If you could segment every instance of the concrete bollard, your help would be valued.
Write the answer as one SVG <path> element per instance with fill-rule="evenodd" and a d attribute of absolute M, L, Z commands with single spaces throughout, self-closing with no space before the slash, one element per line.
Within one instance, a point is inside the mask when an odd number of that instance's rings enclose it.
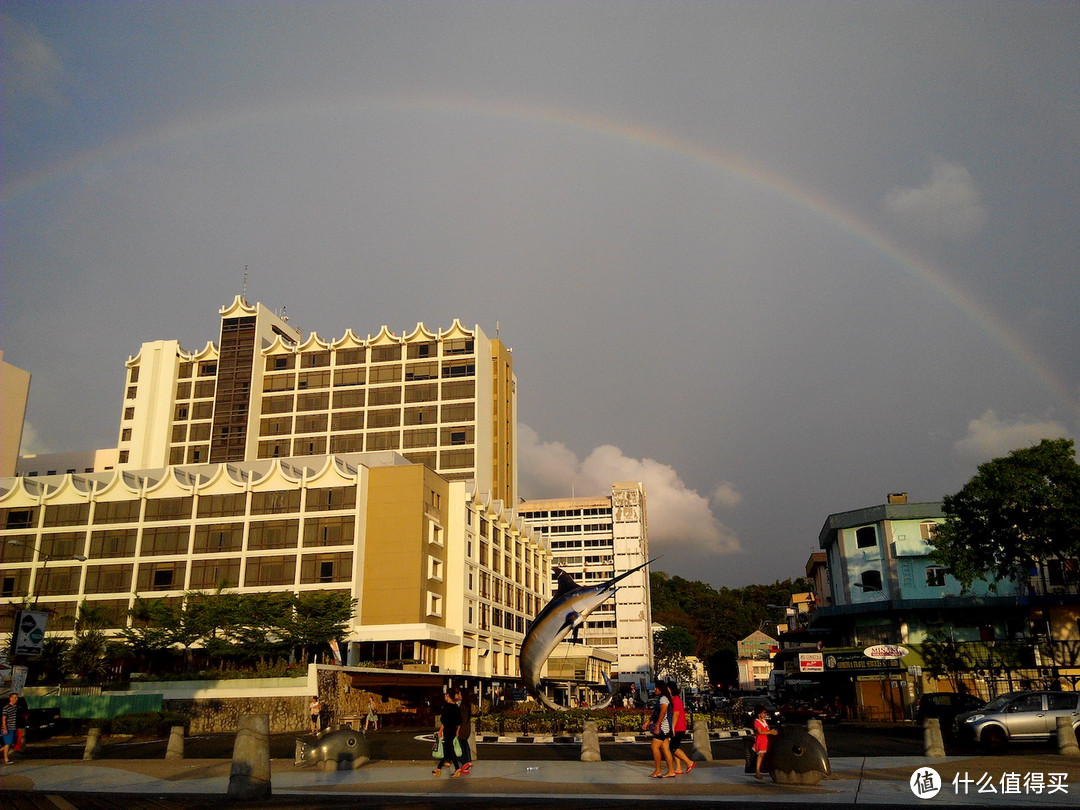
<path fill-rule="evenodd" d="M 269 748 L 269 714 L 249 714 L 241 717 L 235 741 L 227 795 L 232 798 L 246 799 L 265 798 L 271 796 L 271 778 Z"/>
<path fill-rule="evenodd" d="M 1072 718 L 1058 716 L 1056 720 L 1057 742 L 1059 755 L 1070 757 L 1080 757 L 1080 744 L 1079 746 L 1076 732 L 1072 726 Z"/>
<path fill-rule="evenodd" d="M 97 759 L 101 752 L 101 741 L 100 743 L 101 729 L 98 727 L 93 727 L 88 730 L 83 759 L 87 761 Z"/>
<path fill-rule="evenodd" d="M 924 755 L 929 758 L 942 758 L 946 756 L 939 718 L 926 717 L 923 724 L 924 730 Z"/>
<path fill-rule="evenodd" d="M 693 721 L 692 738 L 692 749 L 690 755 L 691 759 L 695 761 L 713 761 L 710 735 L 707 720 L 700 718 Z"/>
<path fill-rule="evenodd" d="M 598 725 L 596 721 L 585 721 L 582 737 L 580 761 L 585 762 L 597 762 L 601 761 Z"/>
<path fill-rule="evenodd" d="M 477 744 L 476 743 L 476 738 L 475 723 L 471 723 L 469 733 L 467 740 L 472 760 L 474 762 L 479 760 Z"/>
<path fill-rule="evenodd" d="M 165 755 L 165 759 L 170 760 L 184 759 L 184 726 L 171 726 L 170 735 L 167 748 Z"/>
<path fill-rule="evenodd" d="M 827 746 L 822 721 L 817 718 L 810 718 L 807 722 L 807 732 L 818 741 L 827 754 Z"/>

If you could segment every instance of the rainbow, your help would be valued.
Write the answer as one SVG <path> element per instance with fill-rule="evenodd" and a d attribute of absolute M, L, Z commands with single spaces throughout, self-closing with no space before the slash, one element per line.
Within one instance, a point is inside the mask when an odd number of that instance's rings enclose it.
<path fill-rule="evenodd" d="M 1052 368 L 996 315 L 938 269 L 912 253 L 895 245 L 881 231 L 825 198 L 760 165 L 665 132 L 637 124 L 550 107 L 442 96 L 347 97 L 337 96 L 300 104 L 232 111 L 189 122 L 169 124 L 102 146 L 5 184 L 0 200 L 3 207 L 95 166 L 128 157 L 150 147 L 290 120 L 311 120 L 349 110 L 419 112 L 515 121 L 556 127 L 671 153 L 781 196 L 810 211 L 930 287 L 990 337 L 992 341 L 1026 369 L 1075 416 L 1080 419 L 1080 399 Z"/>

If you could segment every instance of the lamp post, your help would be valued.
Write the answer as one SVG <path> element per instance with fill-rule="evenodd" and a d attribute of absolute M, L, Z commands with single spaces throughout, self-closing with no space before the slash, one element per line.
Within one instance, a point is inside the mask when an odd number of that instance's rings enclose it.
<path fill-rule="evenodd" d="M 34 579 L 34 586 L 38 585 L 39 581 L 45 579 L 48 563 L 56 559 L 72 560 L 82 562 L 86 561 L 87 557 L 81 554 L 61 555 L 55 556 L 42 552 L 37 545 L 28 544 L 18 539 L 10 538 L 6 540 L 6 544 L 13 546 L 30 548 L 33 555 L 44 560 L 39 573 Z M 28 589 L 27 600 L 33 599 L 31 606 L 36 608 L 38 600 L 37 587 Z"/>
<path fill-rule="evenodd" d="M 8 545 L 32 549 L 32 558 L 43 560 L 38 574 L 34 578 L 34 588 L 29 587 L 24 602 L 25 607 L 15 611 L 11 650 L 12 660 L 12 686 L 18 691 L 16 682 L 17 676 L 15 667 L 20 664 L 23 668 L 21 678 L 26 679 L 26 661 L 32 656 L 41 654 L 41 643 L 44 638 L 47 622 L 47 614 L 37 611 L 39 587 L 39 581 L 45 577 L 48 563 L 55 559 L 68 559 L 85 562 L 87 558 L 81 554 L 63 555 L 53 555 L 45 553 L 36 545 L 29 544 L 17 539 L 9 538 L 4 543 Z"/>

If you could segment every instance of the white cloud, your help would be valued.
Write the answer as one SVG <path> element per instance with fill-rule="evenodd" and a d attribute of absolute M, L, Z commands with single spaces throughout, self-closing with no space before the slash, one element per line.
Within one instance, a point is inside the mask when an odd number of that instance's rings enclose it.
<path fill-rule="evenodd" d="M 1044 438 L 1052 439 L 1067 436 L 1068 432 L 1064 425 L 1052 420 L 1030 420 L 1022 416 L 1013 421 L 1001 420 L 993 410 L 988 410 L 979 417 L 969 422 L 967 436 L 954 443 L 954 449 L 959 456 L 974 461 L 980 462 L 1004 455 L 1013 450 L 1037 444 Z"/>
<path fill-rule="evenodd" d="M 640 481 L 645 485 L 651 550 L 655 553 L 680 550 L 711 554 L 724 554 L 742 551 L 738 537 L 715 517 L 710 506 L 709 499 L 687 486 L 671 466 L 652 459 L 637 459 L 626 456 L 619 448 L 609 445 L 597 447 L 583 461 L 560 442 L 542 442 L 534 430 L 525 425 L 519 425 L 519 464 L 520 488 L 525 498 L 549 498 L 598 495 L 610 492 L 612 483 L 620 481 Z M 712 495 L 719 505 L 736 505 L 741 497 L 730 482 L 722 482 Z"/>
<path fill-rule="evenodd" d="M 733 483 L 728 481 L 722 481 L 714 490 L 712 494 L 712 500 L 719 506 L 726 508 L 730 508 L 738 505 L 742 499 L 742 494 L 738 492 Z"/>
<path fill-rule="evenodd" d="M 3 54 L 4 94 L 9 99 L 30 98 L 42 100 L 55 105 L 61 100 L 60 85 L 63 73 L 61 61 L 55 50 L 34 27 L 22 24 L 9 15 L 1 14 L 0 19 L 0 50 Z"/>
<path fill-rule="evenodd" d="M 887 193 L 884 203 L 893 223 L 902 230 L 937 239 L 965 240 L 981 231 L 987 220 L 988 214 L 970 172 L 962 166 L 935 158 L 928 182 L 917 188 L 897 188 Z"/>
<path fill-rule="evenodd" d="M 30 422 L 26 421 L 23 426 L 23 430 L 21 438 L 20 451 L 20 456 L 42 455 L 56 452 L 40 438 L 34 425 Z"/>

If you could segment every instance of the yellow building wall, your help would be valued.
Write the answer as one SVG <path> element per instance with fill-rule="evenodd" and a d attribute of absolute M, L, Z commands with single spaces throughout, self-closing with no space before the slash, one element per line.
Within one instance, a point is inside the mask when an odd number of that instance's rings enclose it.
<path fill-rule="evenodd" d="M 445 626 L 445 618 L 428 615 L 428 591 L 440 594 L 445 607 L 445 582 L 429 578 L 429 557 L 433 556 L 441 560 L 445 569 L 445 547 L 429 543 L 431 514 L 435 514 L 439 506 L 431 504 L 433 492 L 442 504 L 447 503 L 448 489 L 446 481 L 421 464 L 372 468 L 369 475 L 362 614 L 364 625 L 428 623 Z"/>

